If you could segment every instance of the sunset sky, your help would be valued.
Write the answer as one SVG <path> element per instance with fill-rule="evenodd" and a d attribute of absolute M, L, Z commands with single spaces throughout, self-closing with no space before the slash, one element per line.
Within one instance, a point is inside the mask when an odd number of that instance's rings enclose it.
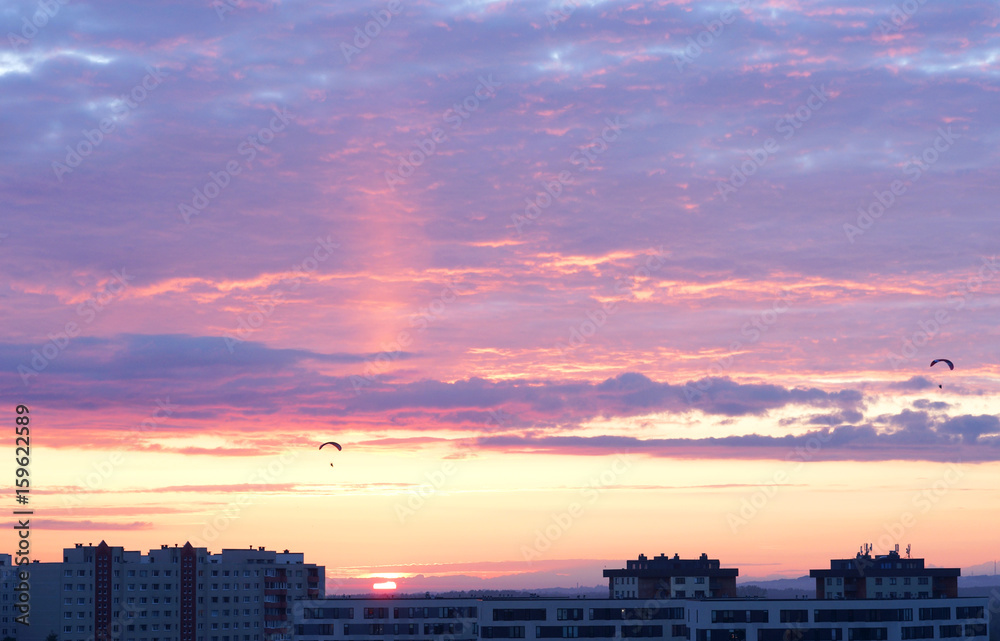
<path fill-rule="evenodd" d="M 600 585 L 602 570 L 644 553 L 717 558 L 744 577 L 801 576 L 870 542 L 880 555 L 898 544 L 931 564 L 992 573 L 1000 521 L 1000 215 L 1000 7 L 994 2 L 763 0 L 635 3 L 591 0 L 326 2 L 251 0 L 105 1 L 11 0 L 0 12 L 0 397 L 10 425 L 19 402 L 31 408 L 32 558 L 59 561 L 63 547 L 102 540 L 141 551 L 187 541 L 214 551 L 251 546 L 300 552 L 327 569 L 329 591 L 361 589 L 385 576 L 402 590 Z M 3 464 L 7 506 L 14 506 L 13 465 Z M 18 538 L 9 527 L 0 551 L 13 553 Z"/>

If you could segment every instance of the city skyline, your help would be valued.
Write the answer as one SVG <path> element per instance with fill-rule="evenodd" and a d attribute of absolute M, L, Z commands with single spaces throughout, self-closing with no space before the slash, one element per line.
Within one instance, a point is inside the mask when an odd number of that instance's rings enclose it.
<path fill-rule="evenodd" d="M 344 568 L 337 568 L 334 576 L 330 576 L 329 568 L 324 567 L 327 576 L 325 586 L 328 594 L 416 594 L 426 592 L 483 591 L 564 589 L 607 590 L 607 579 L 602 577 L 603 570 L 623 569 L 633 559 L 601 560 L 568 559 L 542 564 L 530 574 L 508 573 L 499 572 L 487 579 L 461 573 L 461 564 L 455 564 L 458 573 L 427 576 L 423 573 L 380 571 L 344 576 Z M 747 573 L 741 565 L 720 559 L 723 568 L 737 568 L 736 583 L 741 586 L 775 581 L 802 580 L 812 581 L 808 574 L 813 570 L 823 569 L 828 561 L 819 561 L 790 574 L 764 576 Z M 967 568 L 959 568 L 961 580 L 976 576 L 995 577 L 995 561 Z M 95 543 L 74 542 L 71 547 L 64 547 L 63 552 L 84 546 L 96 546 L 103 542 L 112 547 L 116 547 L 115 541 L 102 541 Z M 943 559 L 922 559 L 928 568 L 952 567 Z M 247 546 L 253 552 L 258 550 L 266 554 L 280 553 L 280 549 L 266 546 Z M 190 542 L 162 544 L 160 548 L 182 548 Z M 209 555 L 221 555 L 225 549 L 209 547 L 205 549 Z M 61 555 L 59 559 L 33 559 L 40 563 L 58 563 L 62 561 Z M 396 587 L 390 588 L 374 586 L 389 581 L 397 582 Z M 247 548 L 224 548 L 231 553 L 245 552 Z M 146 555 L 145 550 L 129 550 L 132 555 Z M 404 564 L 397 569 L 410 570 L 415 564 Z M 469 564 L 469 567 L 481 568 L 482 564 Z M 155 553 L 158 548 L 149 548 L 148 553 Z M 311 559 L 305 557 L 305 562 L 314 563 Z M 12 565 L 11 570 L 18 569 Z"/>
<path fill-rule="evenodd" d="M 830 0 L 670 1 L 639 5 L 612 0 L 390 0 L 362 4 L 264 0 L 186 0 L 150 3 L 14 0 L 0 14 L 0 125 L 5 143 L 0 153 L 0 394 L 9 424 L 22 405 L 30 419 L 30 491 L 16 504 L 13 467 L 5 475 L 9 510 L 29 509 L 31 559 L 55 559 L 70 538 L 151 550 L 168 541 L 216 549 L 264 545 L 296 550 L 337 577 L 391 578 L 403 592 L 412 584 L 566 581 L 571 586 L 598 565 L 638 554 L 710 555 L 753 576 L 790 576 L 870 542 L 881 555 L 898 545 L 931 562 L 972 569 L 997 559 L 1000 458 L 1000 303 L 997 25 L 997 3 Z M 10 528 L 2 550 L 15 550 L 19 536 Z"/>
<path fill-rule="evenodd" d="M 987 638 L 999 588 L 994 586 L 989 596 L 959 589 L 959 568 L 929 569 L 922 558 L 898 554 L 872 555 L 872 546 L 866 543 L 854 557 L 829 560 L 829 568 L 810 570 L 809 590 L 783 591 L 779 598 L 766 598 L 759 586 L 741 594 L 735 582 L 738 571 L 703 553 L 697 558 L 640 555 L 620 568 L 602 572 L 608 583 L 598 596 L 583 588 L 552 595 L 490 591 L 440 595 L 380 593 L 347 595 L 324 593 L 322 578 L 325 569 L 310 562 L 300 553 L 259 548 L 225 549 L 215 554 L 204 548 L 164 544 L 146 554 L 101 542 L 98 546 L 78 544 L 65 549 L 62 562 L 32 564 L 30 582 L 23 571 L 14 580 L 5 571 L 0 578 L 5 595 L 2 621 L 4 634 L 20 641 L 111 639 L 134 641 L 258 641 L 307 638 L 328 641 L 418 635 L 442 640 L 588 638 L 669 638 L 702 641 L 744 640 L 781 641 L 794 633 L 804 638 L 837 639 Z M 0 565 L 9 566 L 12 557 L 0 554 Z M 12 610 L 18 613 L 16 625 L 10 620 Z"/>

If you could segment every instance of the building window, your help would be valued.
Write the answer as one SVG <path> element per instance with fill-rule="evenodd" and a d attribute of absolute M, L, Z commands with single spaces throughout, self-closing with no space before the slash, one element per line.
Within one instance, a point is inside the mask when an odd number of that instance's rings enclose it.
<path fill-rule="evenodd" d="M 951 619 L 950 611 L 950 607 L 940 607 L 936 608 L 920 608 L 918 612 L 919 620 L 923 621 L 932 620 L 947 620 Z"/>
<path fill-rule="evenodd" d="M 493 610 L 493 621 L 546 621 L 546 611 L 544 608 L 530 609 L 526 608 L 524 609 L 497 609 Z"/>
<path fill-rule="evenodd" d="M 524 638 L 525 634 L 525 626 L 483 626 L 481 630 L 483 638 Z"/>
<path fill-rule="evenodd" d="M 808 623 L 808 610 L 798 609 L 796 610 L 780 610 L 779 613 L 781 623 Z"/>

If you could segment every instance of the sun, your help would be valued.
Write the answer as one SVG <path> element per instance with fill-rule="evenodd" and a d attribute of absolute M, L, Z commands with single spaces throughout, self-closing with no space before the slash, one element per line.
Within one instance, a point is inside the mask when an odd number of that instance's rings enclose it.
<path fill-rule="evenodd" d="M 375 583 L 373 585 L 373 589 L 378 590 L 393 590 L 397 587 L 395 581 L 385 581 L 387 582 Z"/>

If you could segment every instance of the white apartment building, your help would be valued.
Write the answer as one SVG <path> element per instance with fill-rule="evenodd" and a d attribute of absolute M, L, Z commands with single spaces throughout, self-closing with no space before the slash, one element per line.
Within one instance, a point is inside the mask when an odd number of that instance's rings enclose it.
<path fill-rule="evenodd" d="M 502 598 L 361 598 L 306 599 L 294 606 L 294 641 L 476 641 L 480 639 L 660 639 L 695 641 L 888 641 L 959 638 L 974 641 L 987 641 L 989 614 L 986 597 L 896 600 L 874 599 L 857 600 L 678 599 Z"/>
<path fill-rule="evenodd" d="M 293 598 L 321 598 L 324 593 L 324 567 L 304 563 L 303 554 L 255 549 L 224 550 L 216 555 L 188 544 L 151 550 L 148 555 L 109 546 L 103 540 L 98 546 L 80 544 L 64 550 L 63 563 L 30 563 L 30 626 L 17 625 L 14 635 L 17 641 L 44 641 L 49 634 L 57 634 L 59 641 L 289 641 L 291 637 L 291 606 Z"/>

